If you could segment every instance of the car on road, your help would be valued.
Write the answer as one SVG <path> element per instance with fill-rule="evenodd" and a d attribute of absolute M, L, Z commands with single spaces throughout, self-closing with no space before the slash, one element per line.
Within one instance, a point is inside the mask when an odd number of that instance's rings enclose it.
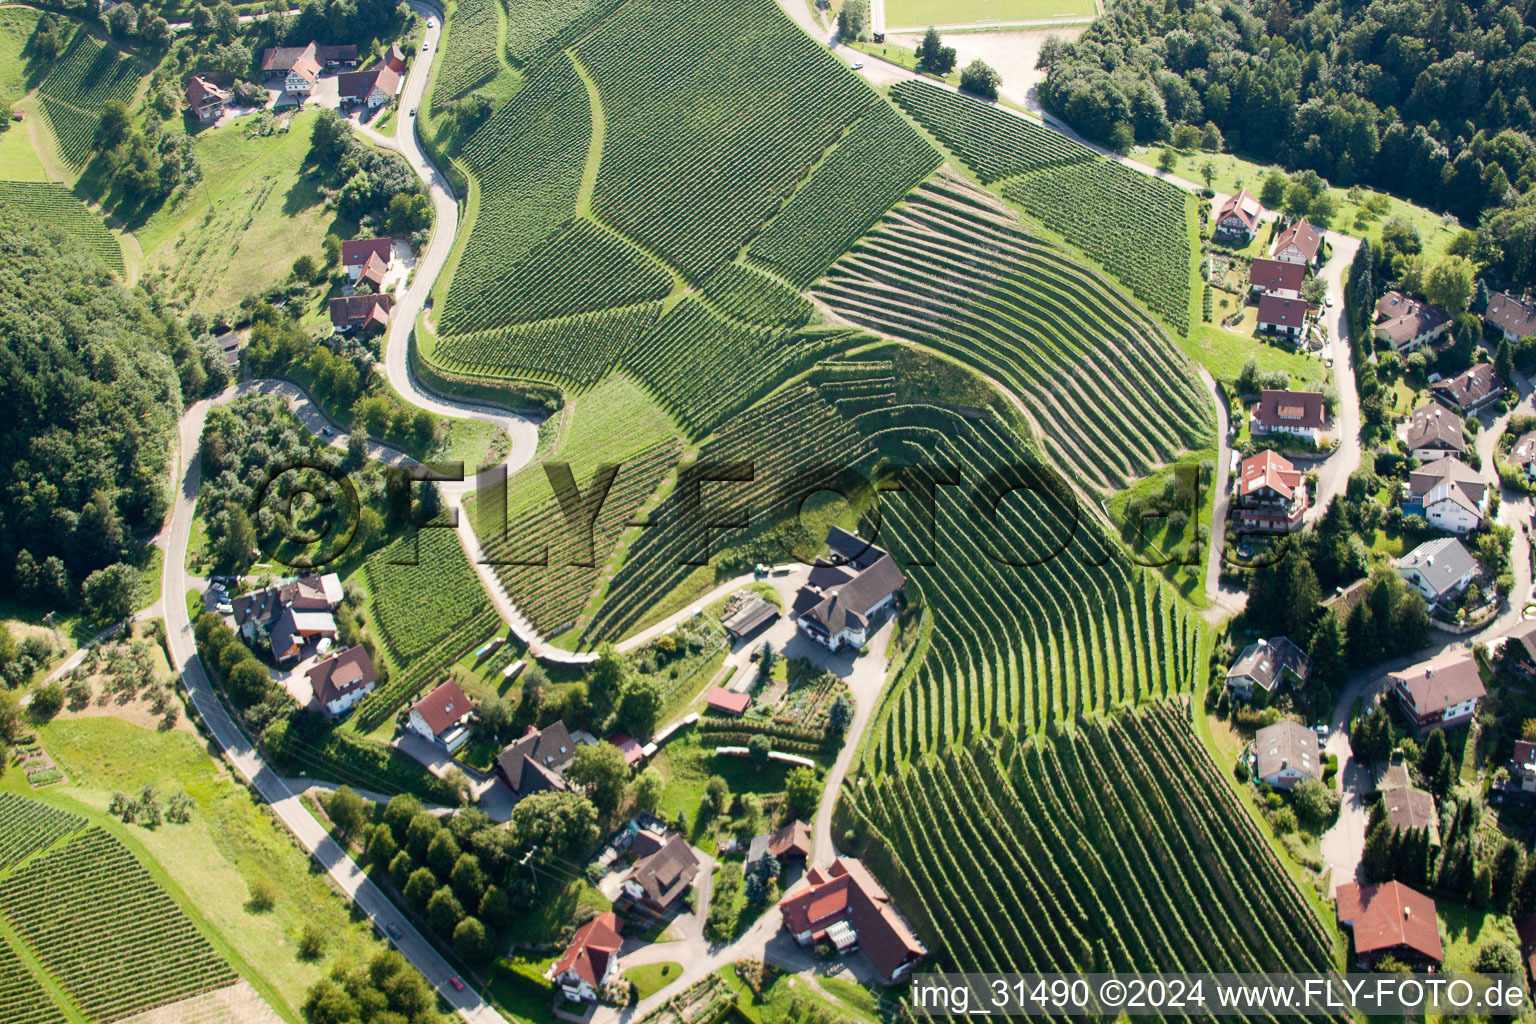
<path fill-rule="evenodd" d="M 449 982 L 456 991 L 463 991 L 465 987 L 463 983 L 458 976 L 450 977 Z"/>
<path fill-rule="evenodd" d="M 414 107 L 409 110 L 409 116 L 415 117 L 417 113 L 417 108 Z"/>
<path fill-rule="evenodd" d="M 864 65 L 862 61 L 857 61 L 850 64 L 850 68 L 853 70 L 860 70 Z"/>
<path fill-rule="evenodd" d="M 436 28 L 435 20 L 431 19 L 428 19 L 426 26 L 429 31 Z"/>
<path fill-rule="evenodd" d="M 398 940 L 398 939 L 402 938 L 402 932 L 398 924 L 392 922 L 387 925 L 386 929 L 391 938 Z"/>
<path fill-rule="evenodd" d="M 1334 306 L 1335 302 L 1334 297 L 1331 293 L 1325 294 L 1325 305 L 1330 308 Z"/>
<path fill-rule="evenodd" d="M 322 435 L 326 437 L 334 436 L 335 432 L 334 428 L 329 426 L 322 427 Z"/>

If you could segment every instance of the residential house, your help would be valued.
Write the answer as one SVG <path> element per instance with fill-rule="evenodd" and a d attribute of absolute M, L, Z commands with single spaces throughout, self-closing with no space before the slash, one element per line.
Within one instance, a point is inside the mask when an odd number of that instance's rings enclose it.
<path fill-rule="evenodd" d="M 569 789 L 561 773 L 574 756 L 577 747 L 563 720 L 540 729 L 529 726 L 522 737 L 505 747 L 495 759 L 494 769 L 497 776 L 520 799 L 537 792 Z"/>
<path fill-rule="evenodd" d="M 1404 435 L 1405 442 L 1413 457 L 1421 462 L 1428 462 L 1462 454 L 1466 447 L 1463 429 L 1463 420 L 1455 414 L 1436 405 L 1431 404 L 1422 407 L 1412 413 L 1406 424 Z"/>
<path fill-rule="evenodd" d="M 1469 651 L 1458 651 L 1442 655 L 1388 676 L 1390 687 L 1397 697 L 1401 710 L 1414 725 L 1417 733 L 1422 735 L 1431 729 L 1451 727 L 1471 719 L 1476 712 L 1479 701 L 1486 693 L 1474 656 Z"/>
<path fill-rule="evenodd" d="M 1536 792 L 1536 743 L 1522 740 L 1515 742 L 1514 747 L 1512 777 L 1518 780 L 1522 792 Z"/>
<path fill-rule="evenodd" d="M 619 749 L 624 758 L 627 767 L 633 768 L 645 759 L 644 747 L 627 732 L 617 732 L 608 738 L 607 742 Z"/>
<path fill-rule="evenodd" d="M 307 643 L 336 637 L 337 627 L 331 612 L 343 599 L 344 593 L 338 574 L 308 575 L 234 598 L 231 605 L 235 629 L 249 647 L 269 646 L 275 662 L 280 665 L 299 660 Z"/>
<path fill-rule="evenodd" d="M 637 858 L 629 875 L 622 883 L 622 893 L 631 900 L 656 913 L 664 913 L 690 888 L 700 866 L 698 857 L 682 835 L 650 826 L 636 832 L 630 848 Z"/>
<path fill-rule="evenodd" d="M 1306 682 L 1312 668 L 1312 659 L 1285 636 L 1261 639 L 1245 648 L 1226 673 L 1226 686 L 1236 695 L 1246 699 L 1251 697 L 1256 688 L 1272 695 L 1283 682 L 1290 681 L 1300 684 Z"/>
<path fill-rule="evenodd" d="M 330 317 L 333 325 L 338 331 L 358 330 L 365 334 L 386 329 L 394 302 L 389 294 L 362 294 L 332 298 L 329 302 Z"/>
<path fill-rule="evenodd" d="M 1448 331 L 1452 322 L 1450 316 L 1440 308 L 1417 300 L 1399 291 L 1393 290 L 1384 294 L 1376 303 L 1373 332 L 1376 338 L 1386 341 L 1395 350 L 1401 353 L 1411 352 L 1445 335 Z"/>
<path fill-rule="evenodd" d="M 354 283 L 354 290 L 366 293 L 381 294 L 384 290 L 384 284 L 387 273 L 387 265 L 375 254 L 370 254 L 367 261 L 361 269 Z"/>
<path fill-rule="evenodd" d="M 1271 257 L 1279 261 L 1295 263 L 1314 268 L 1320 264 L 1323 236 L 1321 231 L 1305 221 L 1297 221 L 1280 234 L 1271 250 Z"/>
<path fill-rule="evenodd" d="M 387 66 L 398 75 L 403 75 L 407 66 L 407 57 L 399 43 L 391 43 L 390 49 L 383 58 L 383 64 Z"/>
<path fill-rule="evenodd" d="M 580 1002 L 595 1002 L 599 994 L 618 974 L 619 952 L 622 945 L 620 918 L 613 912 L 609 911 L 599 915 L 578 929 L 560 959 L 552 964 L 545 976 L 558 987 L 568 1000 Z"/>
<path fill-rule="evenodd" d="M 342 265 L 350 280 L 354 282 L 358 281 L 372 261 L 377 261 L 386 269 L 392 264 L 393 256 L 394 238 L 367 238 L 346 240 L 342 242 Z"/>
<path fill-rule="evenodd" d="M 715 686 L 706 693 L 706 704 L 710 712 L 721 715 L 738 716 L 744 713 L 752 703 L 749 694 L 733 692 L 723 687 Z"/>
<path fill-rule="evenodd" d="M 341 715 L 374 690 L 378 680 L 377 672 L 366 649 L 359 644 L 330 655 L 317 663 L 307 672 L 316 701 L 334 716 Z"/>
<path fill-rule="evenodd" d="M 450 753 L 460 748 L 469 738 L 469 721 L 476 707 L 455 681 L 450 679 L 443 682 L 411 707 L 406 727 L 417 734 L 440 745 Z"/>
<path fill-rule="evenodd" d="M 1300 528 L 1310 503 L 1302 472 L 1296 469 L 1291 462 L 1273 451 L 1264 450 L 1243 461 L 1237 481 L 1237 496 L 1234 513 L 1244 531 L 1271 532 L 1290 532 Z"/>
<path fill-rule="evenodd" d="M 1488 304 L 1483 313 L 1485 322 L 1499 331 L 1504 339 L 1514 343 L 1536 334 L 1536 301 L 1517 298 L 1510 294 L 1490 291 Z"/>
<path fill-rule="evenodd" d="M 1431 384 L 1429 390 L 1433 396 L 1464 416 L 1474 415 L 1499 400 L 1505 392 L 1505 386 L 1490 363 L 1481 363 L 1452 378 Z"/>
<path fill-rule="evenodd" d="M 1249 284 L 1251 292 L 1261 295 L 1273 295 L 1295 300 L 1300 298 L 1300 289 L 1306 278 L 1306 268 L 1301 264 L 1258 257 L 1251 262 Z"/>
<path fill-rule="evenodd" d="M 1380 960 L 1388 956 L 1415 969 L 1433 969 L 1443 962 L 1443 953 L 1434 900 L 1396 881 L 1365 887 L 1352 882 L 1340 885 L 1335 893 L 1339 926 L 1351 929 L 1357 963 L 1364 970 L 1372 970 Z"/>
<path fill-rule="evenodd" d="M 232 376 L 239 370 L 240 355 L 240 337 L 236 331 L 228 330 L 214 338 L 214 343 L 220 350 L 224 361 Z"/>
<path fill-rule="evenodd" d="M 1536 431 L 1530 431 L 1518 437 L 1512 447 L 1507 460 L 1510 465 L 1520 468 L 1528 478 L 1536 479 Z"/>
<path fill-rule="evenodd" d="M 1306 778 L 1320 780 L 1322 775 L 1322 759 L 1317 735 L 1313 730 L 1298 722 L 1287 719 L 1259 729 L 1255 736 L 1256 778 L 1274 788 L 1289 790 L 1297 783 Z"/>
<path fill-rule="evenodd" d="M 811 855 L 813 843 L 810 825 L 803 820 L 795 819 L 773 832 L 755 836 L 751 841 L 745 863 L 748 868 L 764 857 L 771 855 L 783 866 L 790 861 L 806 862 Z"/>
<path fill-rule="evenodd" d="M 1380 797 L 1387 822 L 1391 828 L 1397 831 L 1427 831 L 1431 845 L 1439 845 L 1438 816 L 1433 795 L 1426 791 L 1410 786 L 1398 786 L 1381 791 Z"/>
<path fill-rule="evenodd" d="M 230 93 L 203 76 L 194 74 L 186 80 L 185 95 L 187 104 L 199 121 L 204 124 L 212 123 L 221 117 L 230 99 Z"/>
<path fill-rule="evenodd" d="M 1264 210 L 1259 200 L 1244 188 L 1234 196 L 1230 196 L 1215 209 L 1213 235 L 1218 240 L 1246 244 L 1252 240 L 1259 229 Z"/>
<path fill-rule="evenodd" d="M 1264 389 L 1253 411 L 1252 433 L 1281 433 L 1299 436 L 1315 443 L 1324 425 L 1326 416 L 1323 395 L 1318 392 L 1307 392 L 1271 389 Z"/>
<path fill-rule="evenodd" d="M 806 875 L 809 884 L 778 902 L 783 925 L 802 947 L 825 941 L 844 953 L 860 949 L 883 982 L 891 985 L 909 977 L 928 952 L 896 909 L 888 893 L 874 880 L 860 860 L 848 857 L 839 857 L 830 868 L 812 867 Z"/>
<path fill-rule="evenodd" d="M 399 91 L 402 83 L 401 75 L 385 63 L 380 63 L 366 70 L 342 73 L 338 79 L 338 91 L 341 101 L 361 104 L 371 111 L 393 99 Z"/>
<path fill-rule="evenodd" d="M 1536 619 L 1523 621 L 1507 632 L 1501 643 L 1505 645 L 1512 644 L 1519 645 L 1508 654 L 1512 655 L 1503 662 L 1528 682 L 1536 682 Z"/>
<path fill-rule="evenodd" d="M 867 642 L 869 627 L 876 616 L 893 606 L 905 580 L 895 562 L 884 550 L 834 525 L 828 532 L 829 559 L 819 559 L 796 598 L 793 612 L 799 631 L 814 641 L 834 651 L 846 646 L 861 647 Z"/>
<path fill-rule="evenodd" d="M 302 47 L 277 47 L 264 49 L 260 69 L 268 78 L 285 76 L 294 65 L 306 57 L 318 67 L 328 70 L 344 66 L 355 66 L 358 61 L 357 47 L 353 45 L 320 45 L 312 42 Z"/>
<path fill-rule="evenodd" d="M 1417 588 L 1428 603 L 1434 604 L 1447 597 L 1452 597 L 1462 592 L 1477 574 L 1479 568 L 1474 556 L 1455 538 L 1437 538 L 1423 543 L 1397 560 L 1396 567 L 1405 580 Z"/>
<path fill-rule="evenodd" d="M 1298 298 L 1288 298 L 1275 294 L 1265 294 L 1260 297 L 1257 316 L 1258 330 L 1296 341 L 1302 338 L 1306 329 L 1306 316 L 1309 308 L 1308 303 Z"/>
<path fill-rule="evenodd" d="M 1477 473 L 1453 455 L 1429 462 L 1411 472 L 1403 507 L 1404 514 L 1422 516 L 1433 525 L 1452 532 L 1464 533 L 1479 526 L 1486 510 L 1489 489 Z"/>

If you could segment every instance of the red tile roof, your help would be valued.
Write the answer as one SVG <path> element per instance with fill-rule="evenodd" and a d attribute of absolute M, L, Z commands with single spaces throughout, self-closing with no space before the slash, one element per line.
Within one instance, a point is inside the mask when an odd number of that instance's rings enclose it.
<path fill-rule="evenodd" d="M 1302 481 L 1303 474 L 1287 460 L 1273 451 L 1264 450 L 1245 460 L 1241 463 L 1240 494 L 1245 497 L 1261 488 L 1268 487 L 1284 498 L 1290 498 Z"/>
<path fill-rule="evenodd" d="M 1256 232 L 1264 209 L 1259 200 L 1244 188 L 1235 195 L 1230 197 L 1218 208 L 1215 219 L 1217 224 L 1230 217 L 1235 218 L 1241 222 L 1249 233 Z"/>
<path fill-rule="evenodd" d="M 1340 923 L 1351 922 L 1356 952 L 1361 954 L 1407 947 L 1436 962 L 1443 960 L 1443 951 L 1438 930 L 1435 904 L 1432 899 L 1396 881 L 1376 886 L 1361 886 L 1352 882 L 1341 885 L 1337 891 L 1337 912 Z"/>
<path fill-rule="evenodd" d="M 371 257 L 376 256 L 387 265 L 392 259 L 393 238 L 346 239 L 342 244 L 342 263 L 345 268 L 365 266 Z"/>
<path fill-rule="evenodd" d="M 1306 267 L 1301 264 L 1264 258 L 1255 258 L 1250 269 L 1250 286 L 1267 293 L 1287 290 L 1298 293 L 1306 275 Z"/>
<path fill-rule="evenodd" d="M 619 732 L 609 737 L 607 742 L 617 747 L 624 756 L 627 765 L 632 766 L 644 759 L 643 747 L 627 733 Z"/>
<path fill-rule="evenodd" d="M 1267 293 L 1260 297 L 1256 322 L 1262 327 L 1268 325 L 1281 326 L 1298 330 L 1304 327 L 1308 303 L 1299 298 L 1289 298 Z"/>
<path fill-rule="evenodd" d="M 840 856 L 828 871 L 814 866 L 806 875 L 810 885 L 781 900 L 778 905 L 785 925 L 792 933 L 817 932 L 838 921 L 848 921 L 857 933 L 861 950 L 877 970 L 887 979 L 907 960 L 922 957 L 927 951 L 890 904 L 890 896 L 869 874 L 861 861 Z"/>
<path fill-rule="evenodd" d="M 323 703 L 328 703 L 369 684 L 377 681 L 377 673 L 366 649 L 360 645 L 356 645 L 312 666 L 307 672 L 316 698 Z"/>
<path fill-rule="evenodd" d="M 553 976 L 557 978 L 569 971 L 596 988 L 607 973 L 610 959 L 617 955 L 622 943 L 620 933 L 621 923 L 614 912 L 610 911 L 600 915 L 578 929 L 562 957 L 554 966 Z"/>
<path fill-rule="evenodd" d="M 742 693 L 734 693 L 722 687 L 713 687 L 706 696 L 707 705 L 712 709 L 720 710 L 732 714 L 741 714 L 750 706 L 751 700 L 749 695 Z"/>
<path fill-rule="evenodd" d="M 474 705 L 454 680 L 446 680 L 413 706 L 412 711 L 420 714 L 435 735 L 440 735 L 460 722 L 463 718 L 474 710 Z"/>
<path fill-rule="evenodd" d="M 397 71 L 386 63 L 361 71 L 341 73 L 338 77 L 338 93 L 341 98 L 364 100 L 376 86 L 388 96 L 393 96 L 398 90 L 400 83 L 400 77 Z"/>
<path fill-rule="evenodd" d="M 1314 261 L 1320 248 L 1322 236 L 1319 230 L 1305 221 L 1298 221 L 1283 232 L 1276 242 L 1272 252 L 1276 254 L 1283 252 L 1287 247 L 1294 245 L 1309 263 Z"/>
<path fill-rule="evenodd" d="M 339 327 L 376 324 L 380 326 L 387 324 L 393 303 L 392 297 L 386 294 L 359 294 L 331 299 L 329 303 L 330 318 L 334 326 Z"/>

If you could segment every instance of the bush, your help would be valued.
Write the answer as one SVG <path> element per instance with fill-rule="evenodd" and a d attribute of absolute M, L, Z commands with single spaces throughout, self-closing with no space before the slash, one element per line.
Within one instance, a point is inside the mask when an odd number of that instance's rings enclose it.
<path fill-rule="evenodd" d="M 996 100 L 1002 79 L 1000 73 L 980 59 L 975 59 L 962 72 L 960 86 L 963 90 L 990 100 Z"/>

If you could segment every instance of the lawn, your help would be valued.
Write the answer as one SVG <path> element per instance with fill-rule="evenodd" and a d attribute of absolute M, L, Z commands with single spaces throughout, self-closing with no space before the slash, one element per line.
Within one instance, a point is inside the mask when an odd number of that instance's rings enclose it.
<path fill-rule="evenodd" d="M 887 30 L 894 32 L 915 28 L 920 31 L 928 25 L 962 25 L 985 22 L 1013 22 L 1055 19 L 1091 19 L 1097 13 L 1094 0 L 888 0 L 886 7 Z"/>
<path fill-rule="evenodd" d="M 24 7 L 8 6 L 0 9 L 0 92 L 15 101 L 36 86 L 48 69 L 46 61 L 35 67 L 28 67 L 33 63 L 22 56 L 22 52 L 31 36 L 41 15 L 39 11 Z"/>
<path fill-rule="evenodd" d="M 724 779 L 733 795 L 754 792 L 766 797 L 783 794 L 788 767 L 776 761 L 759 770 L 748 757 L 716 756 L 713 745 L 702 745 L 695 730 L 689 729 L 670 741 L 653 758 L 651 764 L 663 777 L 664 786 L 656 813 L 670 822 L 680 813 L 687 815 L 690 842 L 712 855 L 717 851 L 716 838 L 708 829 L 715 819 L 699 814 L 708 779 L 716 774 Z"/>
<path fill-rule="evenodd" d="M 295 116 L 288 134 L 245 138 L 247 119 L 199 134 L 194 149 L 205 178 L 196 188 L 179 194 L 134 229 L 145 253 L 145 272 L 165 272 L 172 297 L 186 301 L 191 308 L 215 313 L 246 295 L 288 277 L 292 261 L 303 253 L 320 258 L 322 240 L 328 232 L 351 238 L 356 228 L 326 208 L 319 186 L 319 171 L 304 168 L 316 111 L 306 111 Z"/>
<path fill-rule="evenodd" d="M 557 890 L 549 890 L 550 871 L 539 875 L 539 883 L 547 893 L 546 898 L 537 906 L 522 915 L 509 929 L 508 939 L 515 946 L 537 947 L 555 944 L 563 940 L 577 918 L 584 911 L 592 911 L 586 917 L 612 909 L 612 904 L 593 886 L 584 880 L 570 880 Z"/>
<path fill-rule="evenodd" d="M 728 988 L 739 995 L 735 1006 L 740 1019 L 759 1024 L 804 1018 L 792 1010 L 796 1003 L 809 1003 L 827 1014 L 827 1019 L 869 1024 L 883 1018 L 876 1011 L 876 998 L 855 983 L 816 974 L 782 975 L 765 986 L 761 998 L 755 997 L 746 983 L 737 977 L 733 967 L 723 967 L 716 972 Z"/>
<path fill-rule="evenodd" d="M 1479 946 L 1488 942 L 1502 940 L 1507 941 L 1519 950 L 1520 944 L 1510 916 L 1482 908 L 1472 908 L 1442 898 L 1437 901 L 1437 909 L 1445 939 L 1444 966 L 1447 971 L 1472 971 Z"/>
<path fill-rule="evenodd" d="M 888 42 L 879 43 L 862 41 L 855 41 L 847 44 L 852 48 L 867 55 L 883 60 L 914 72 L 918 70 L 916 51 L 911 48 Z M 949 82 L 956 77 L 953 72 L 949 75 L 941 76 L 930 74 L 927 76 L 939 81 Z"/>
<path fill-rule="evenodd" d="M 1182 560 L 1182 549 L 1196 538 L 1196 524 L 1209 524 L 1214 513 L 1214 472 L 1211 479 L 1200 481 L 1198 510 L 1184 527 L 1174 531 L 1167 518 L 1151 519 L 1138 543 L 1135 534 L 1131 535 L 1133 558 L 1149 566 L 1164 558 L 1170 559 L 1157 570 L 1198 608 L 1209 604 L 1204 589 L 1207 542 L 1200 544 L 1200 559 L 1186 565 Z M 1211 460 L 1213 464 L 1218 454 L 1213 448 L 1185 455 L 1175 463 L 1115 494 L 1109 501 L 1111 519 L 1118 525 L 1124 521 L 1124 509 L 1132 497 L 1149 498 L 1162 493 L 1168 479 L 1176 472 L 1197 472 L 1202 461 Z"/>
<path fill-rule="evenodd" d="M 29 126 L 24 123 L 9 122 L 9 128 L 0 134 L 0 180 L 11 181 L 45 181 L 50 180 L 32 145 L 28 131 Z"/>
<path fill-rule="evenodd" d="M 1175 335 L 1179 345 L 1189 357 L 1204 366 L 1219 380 L 1234 381 L 1248 358 L 1257 358 L 1261 371 L 1283 370 L 1291 375 L 1293 388 L 1304 383 L 1320 383 L 1330 375 L 1326 366 L 1319 360 L 1257 338 L 1227 330 L 1216 324 L 1196 324 L 1187 338 Z"/>
<path fill-rule="evenodd" d="M 1351 190 L 1334 187 L 1329 190 L 1338 204 L 1338 211 L 1328 226 L 1331 230 L 1379 241 L 1381 225 L 1392 216 L 1401 217 L 1411 222 L 1419 232 L 1426 258 L 1431 264 L 1439 260 L 1461 227 L 1452 219 L 1449 223 L 1439 214 L 1391 196 L 1386 196 L 1386 212 L 1377 217 L 1364 209 L 1365 202 L 1375 193 L 1367 189 L 1356 190 L 1351 200 Z M 1219 192 L 1232 194 L 1244 186 L 1257 195 L 1264 177 L 1273 170 L 1284 170 L 1274 165 L 1262 165 L 1231 154 L 1179 151 L 1172 173 L 1191 181 L 1203 183 L 1200 167 L 1208 162 L 1215 168 L 1210 187 Z M 1150 166 L 1157 166 L 1161 147 L 1137 147 L 1131 154 L 1133 158 Z"/>
<path fill-rule="evenodd" d="M 326 973 L 338 958 L 357 963 L 383 948 L 366 923 L 355 921 L 347 903 L 271 816 L 209 753 L 200 739 L 184 731 L 157 733 L 107 716 L 56 721 L 38 730 L 43 745 L 68 774 L 71 781 L 35 795 L 104 824 L 152 859 L 174 883 L 171 891 L 195 917 L 207 923 L 227 947 L 255 973 L 249 979 L 284 1018 L 295 1023 L 307 988 Z M 114 791 L 136 792 L 146 784 L 154 784 L 163 798 L 184 789 L 197 803 L 190 823 L 150 829 L 120 826 L 104 812 Z M 312 922 L 327 936 L 325 954 L 310 963 L 297 957 L 296 940 L 305 925 Z M 272 910 L 255 914 L 248 905 L 250 882 L 263 878 L 273 881 L 280 895 Z M 25 779 L 16 771 L 5 776 L 3 788 L 25 791 Z"/>
<path fill-rule="evenodd" d="M 681 972 L 681 964 L 674 962 L 662 962 L 639 966 L 624 971 L 622 977 L 634 983 L 638 990 L 638 998 L 642 1000 L 676 979 Z"/>

